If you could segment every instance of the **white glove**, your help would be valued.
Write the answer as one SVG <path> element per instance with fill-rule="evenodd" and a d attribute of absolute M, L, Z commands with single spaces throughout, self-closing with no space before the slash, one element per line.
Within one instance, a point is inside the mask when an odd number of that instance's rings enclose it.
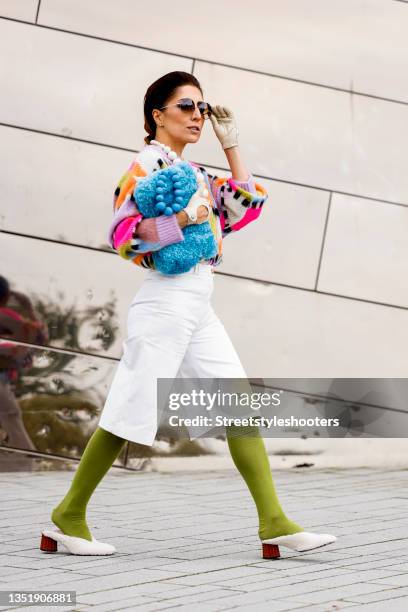
<path fill-rule="evenodd" d="M 216 105 L 217 106 L 212 107 L 212 113 L 210 117 L 214 131 L 224 150 L 238 145 L 238 136 L 239 134 L 235 118 L 233 113 L 228 107 Z"/>
<path fill-rule="evenodd" d="M 206 197 L 208 195 L 208 191 L 206 187 L 205 182 L 200 182 L 199 186 L 195 193 L 191 197 L 186 207 L 183 209 L 186 213 L 188 217 L 187 225 L 193 224 L 197 222 L 197 212 L 200 205 L 204 205 L 208 211 L 207 221 L 209 217 L 211 210 L 211 206 Z"/>

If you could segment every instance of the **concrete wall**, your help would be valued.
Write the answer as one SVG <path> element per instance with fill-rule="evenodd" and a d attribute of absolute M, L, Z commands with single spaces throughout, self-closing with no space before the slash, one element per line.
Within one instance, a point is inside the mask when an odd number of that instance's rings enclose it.
<path fill-rule="evenodd" d="M 1 271 L 16 288 L 30 295 L 45 295 L 78 307 L 102 304 L 111 294 L 117 298 L 118 334 L 108 352 L 84 346 L 80 351 L 119 358 L 127 308 L 145 273 L 107 250 L 105 235 L 110 221 L 112 193 L 119 177 L 143 144 L 143 95 L 148 85 L 165 72 L 178 69 L 192 72 L 199 78 L 209 102 L 231 106 L 239 122 L 241 151 L 249 168 L 270 193 L 260 220 L 224 241 L 225 261 L 217 270 L 214 304 L 241 356 L 250 377 L 407 377 L 408 313 L 408 176 L 406 169 L 408 142 L 408 82 L 406 78 L 408 5 L 396 0 L 269 0 L 193 3 L 157 0 L 153 7 L 145 2 L 96 0 L 1 0 L 0 5 L 0 81 L 3 87 L 0 101 Z M 227 176 L 229 166 L 208 124 L 199 144 L 186 149 L 187 157 Z"/>

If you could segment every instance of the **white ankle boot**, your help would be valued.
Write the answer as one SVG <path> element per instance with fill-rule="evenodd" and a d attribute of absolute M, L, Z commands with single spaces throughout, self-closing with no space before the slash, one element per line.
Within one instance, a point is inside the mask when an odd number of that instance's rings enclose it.
<path fill-rule="evenodd" d="M 97 541 L 92 535 L 92 541 L 82 538 L 66 535 L 59 529 L 57 530 L 43 530 L 41 536 L 40 550 L 47 552 L 57 552 L 58 546 L 58 542 L 67 548 L 70 553 L 77 555 L 110 555 L 117 551 L 113 545 Z"/>
<path fill-rule="evenodd" d="M 266 540 L 262 540 L 262 546 L 263 558 L 268 559 L 274 559 L 280 557 L 279 545 L 284 546 L 292 550 L 299 552 L 310 550 L 321 547 L 334 542 L 338 539 L 336 536 L 328 534 L 322 534 L 303 531 L 294 534 L 281 536 Z"/>

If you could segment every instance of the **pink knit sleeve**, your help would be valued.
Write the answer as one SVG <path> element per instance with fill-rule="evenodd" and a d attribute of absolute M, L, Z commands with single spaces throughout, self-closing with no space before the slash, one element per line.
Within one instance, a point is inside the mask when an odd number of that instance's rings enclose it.
<path fill-rule="evenodd" d="M 174 214 L 169 216 L 163 215 L 155 218 L 145 219 L 142 221 L 138 227 L 137 234 L 141 239 L 147 242 L 160 242 L 160 248 L 184 240 L 184 235 L 178 223 L 176 215 Z"/>
<path fill-rule="evenodd" d="M 178 223 L 176 215 L 174 214 L 169 216 L 163 215 L 158 217 L 139 220 L 138 217 L 125 219 L 117 226 L 114 236 L 114 248 L 116 249 L 129 240 L 133 239 L 138 242 L 138 251 L 143 252 L 144 250 L 153 251 L 158 250 L 170 244 L 180 242 L 184 240 L 184 235 Z M 136 233 L 133 232 L 137 224 Z"/>

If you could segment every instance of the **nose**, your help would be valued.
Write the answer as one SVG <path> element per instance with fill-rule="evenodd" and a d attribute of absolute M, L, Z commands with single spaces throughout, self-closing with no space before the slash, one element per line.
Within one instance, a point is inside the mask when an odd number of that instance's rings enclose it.
<path fill-rule="evenodd" d="M 201 119 L 201 114 L 197 106 L 198 105 L 195 105 L 193 114 L 193 118 L 196 118 Z"/>

